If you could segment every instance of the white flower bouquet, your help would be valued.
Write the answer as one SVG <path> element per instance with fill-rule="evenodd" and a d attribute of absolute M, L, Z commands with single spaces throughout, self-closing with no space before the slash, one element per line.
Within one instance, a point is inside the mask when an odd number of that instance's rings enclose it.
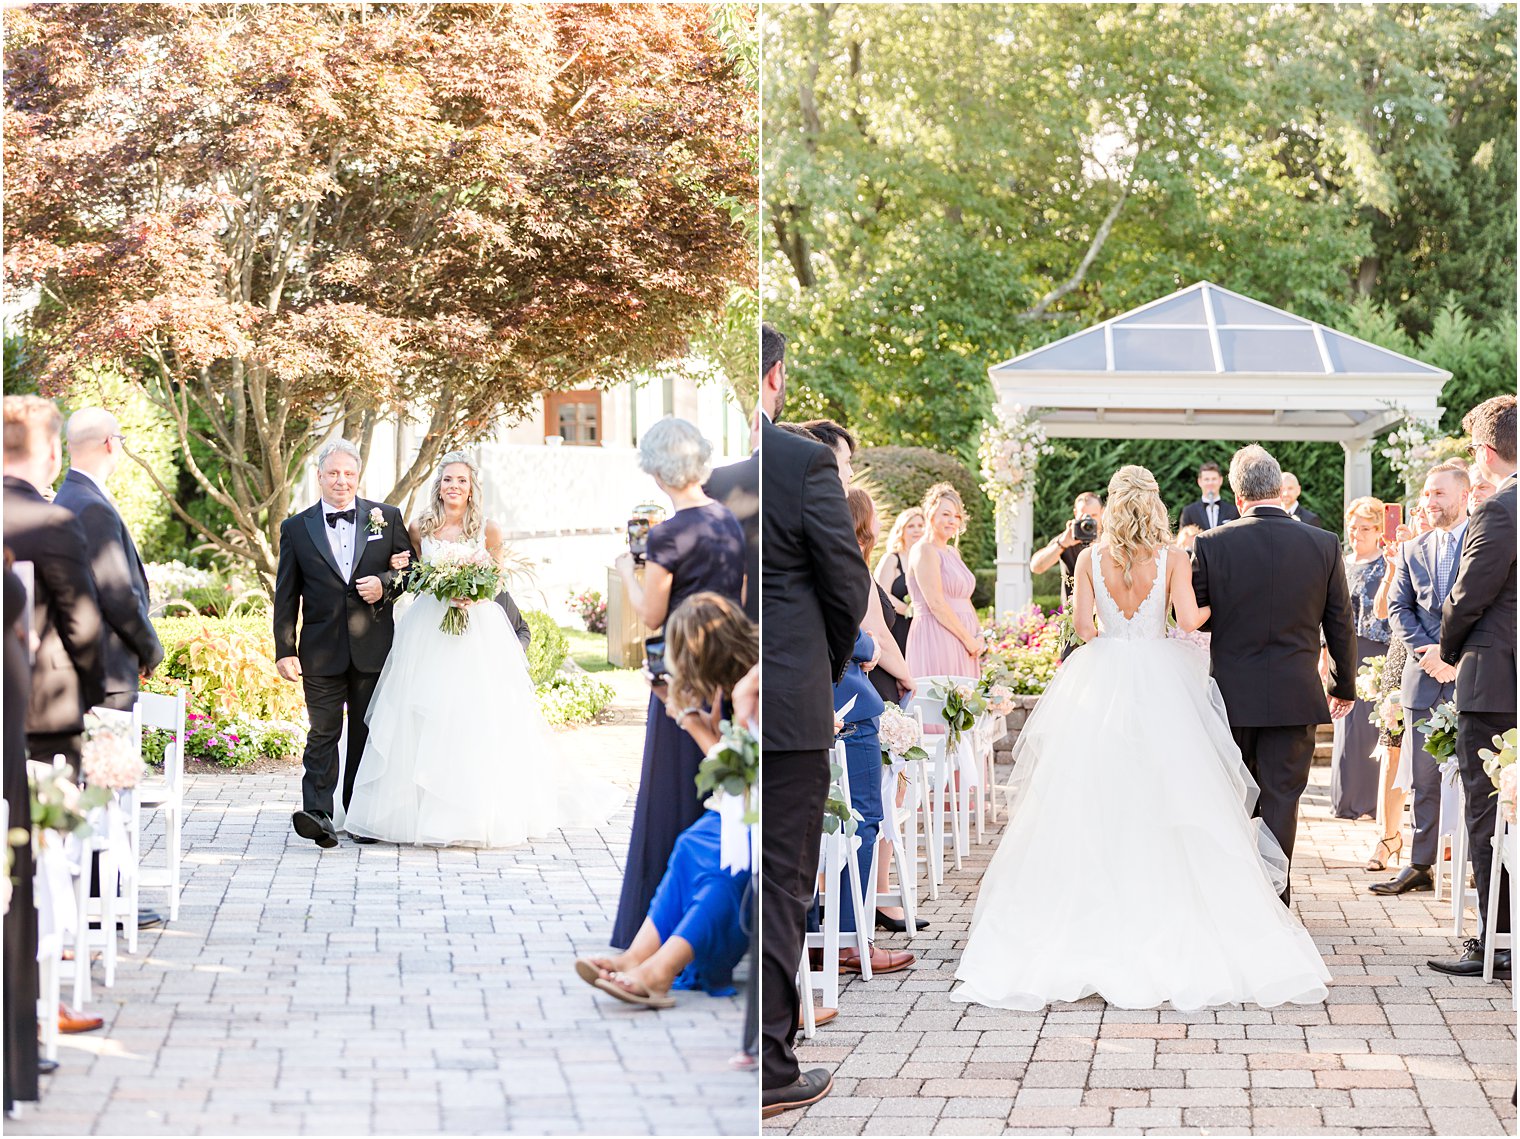
<path fill-rule="evenodd" d="M 909 761 L 927 758 L 927 752 L 920 746 L 921 734 L 918 720 L 906 714 L 897 704 L 887 703 L 879 721 L 878 736 L 882 751 L 883 764 L 889 766 L 895 761 Z"/>
<path fill-rule="evenodd" d="M 103 710 L 87 713 L 85 717 L 85 741 L 82 748 L 82 764 L 85 780 L 90 786 L 119 790 L 136 787 L 145 773 L 146 767 L 132 734 L 132 717 L 126 713 Z"/>
<path fill-rule="evenodd" d="M 500 590 L 501 570 L 490 553 L 482 549 L 474 549 L 459 543 L 444 543 L 431 558 L 415 563 L 408 577 L 407 592 L 429 594 L 449 604 L 440 625 L 440 630 L 453 635 L 461 635 L 468 628 L 468 612 L 465 604 L 493 599 Z"/>
<path fill-rule="evenodd" d="M 1495 735 L 1492 740 L 1495 749 L 1479 749 L 1479 756 L 1483 763 L 1484 769 L 1495 786 L 1500 814 L 1507 823 L 1514 824 L 1516 820 L 1516 781 L 1517 729 L 1511 728 L 1501 735 Z"/>

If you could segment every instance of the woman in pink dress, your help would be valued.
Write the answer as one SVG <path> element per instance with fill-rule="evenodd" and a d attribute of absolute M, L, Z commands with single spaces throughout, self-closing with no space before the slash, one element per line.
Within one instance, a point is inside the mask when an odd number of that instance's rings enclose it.
<path fill-rule="evenodd" d="M 915 615 L 908 636 L 906 656 L 911 675 L 979 677 L 979 657 L 984 648 L 978 618 L 970 600 L 975 586 L 975 574 L 965 566 L 956 548 L 949 543 L 965 529 L 965 513 L 961 498 L 950 483 L 932 485 L 926 494 L 922 506 L 929 525 L 923 537 L 912 547 L 908 557 L 908 584 Z"/>

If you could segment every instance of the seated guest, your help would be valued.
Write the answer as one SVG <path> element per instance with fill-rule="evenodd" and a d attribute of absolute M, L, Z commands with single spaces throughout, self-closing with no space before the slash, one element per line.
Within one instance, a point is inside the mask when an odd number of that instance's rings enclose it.
<path fill-rule="evenodd" d="M 751 942 L 743 917 L 751 876 L 748 868 L 736 874 L 720 865 L 720 818 L 710 799 L 702 816 L 679 836 L 643 923 L 627 949 L 620 954 L 577 959 L 576 971 L 585 981 L 620 1000 L 654 1009 L 672 1007 L 671 989 L 701 988 L 718 996 L 731 992 L 731 974 Z M 736 603 L 720 594 L 705 592 L 691 595 L 666 622 L 666 665 L 670 676 L 664 698 L 668 718 L 685 730 L 704 753 L 718 741 L 726 694 L 757 664 L 758 640 L 755 627 Z"/>
<path fill-rule="evenodd" d="M 1289 515 L 1310 525 L 1320 527 L 1321 523 L 1318 515 L 1300 503 L 1301 486 L 1295 474 L 1286 471 L 1282 472 L 1282 505 Z"/>
<path fill-rule="evenodd" d="M 1218 464 L 1211 460 L 1200 464 L 1197 481 L 1202 493 L 1201 499 L 1185 506 L 1181 514 L 1179 526 L 1196 525 L 1203 532 L 1239 518 L 1239 512 L 1235 504 L 1221 497 L 1223 478 Z"/>

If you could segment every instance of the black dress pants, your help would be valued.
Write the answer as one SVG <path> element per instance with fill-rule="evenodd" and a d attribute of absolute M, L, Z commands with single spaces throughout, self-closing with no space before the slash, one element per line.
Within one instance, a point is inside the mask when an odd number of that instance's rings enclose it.
<path fill-rule="evenodd" d="M 762 1089 L 779 1089 L 795 1082 L 800 1073 L 793 1046 L 802 999 L 812 998 L 798 992 L 796 977 L 804 945 L 806 916 L 815 893 L 824 806 L 830 781 L 828 751 L 779 751 L 767 748 L 762 752 L 762 938 L 761 943 Z"/>
<path fill-rule="evenodd" d="M 347 751 L 341 799 L 346 810 L 351 800 L 355 780 L 368 736 L 366 713 L 380 674 L 351 669 L 336 676 L 314 676 L 305 672 L 302 677 L 310 724 L 303 756 L 303 810 L 332 816 L 339 768 L 338 743 L 343 729 L 345 705 L 348 713 Z"/>
<path fill-rule="evenodd" d="M 1299 803 L 1307 784 L 1315 746 L 1316 725 L 1250 726 L 1232 728 L 1232 734 L 1242 753 L 1243 763 L 1261 790 L 1253 815 L 1262 819 L 1289 859 L 1289 880 L 1280 896 L 1285 905 L 1291 902 L 1291 862 L 1297 831 Z"/>
<path fill-rule="evenodd" d="M 1490 877 L 1492 853 L 1491 841 L 1497 822 L 1497 802 L 1492 781 L 1484 771 L 1479 748 L 1493 749 L 1492 737 L 1516 726 L 1515 715 L 1458 712 L 1457 753 L 1465 798 L 1465 818 L 1471 860 L 1478 897 L 1480 934 L 1485 938 L 1490 892 L 1495 886 Z M 1509 876 L 1501 864 L 1496 932 L 1510 932 Z"/>

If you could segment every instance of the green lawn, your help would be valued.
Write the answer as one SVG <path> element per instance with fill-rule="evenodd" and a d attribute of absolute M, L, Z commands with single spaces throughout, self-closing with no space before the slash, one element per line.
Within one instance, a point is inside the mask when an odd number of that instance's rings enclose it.
<path fill-rule="evenodd" d="M 583 627 L 560 626 L 569 643 L 569 655 L 582 668 L 588 672 L 616 671 L 607 659 L 607 640 L 605 635 L 588 633 Z"/>

